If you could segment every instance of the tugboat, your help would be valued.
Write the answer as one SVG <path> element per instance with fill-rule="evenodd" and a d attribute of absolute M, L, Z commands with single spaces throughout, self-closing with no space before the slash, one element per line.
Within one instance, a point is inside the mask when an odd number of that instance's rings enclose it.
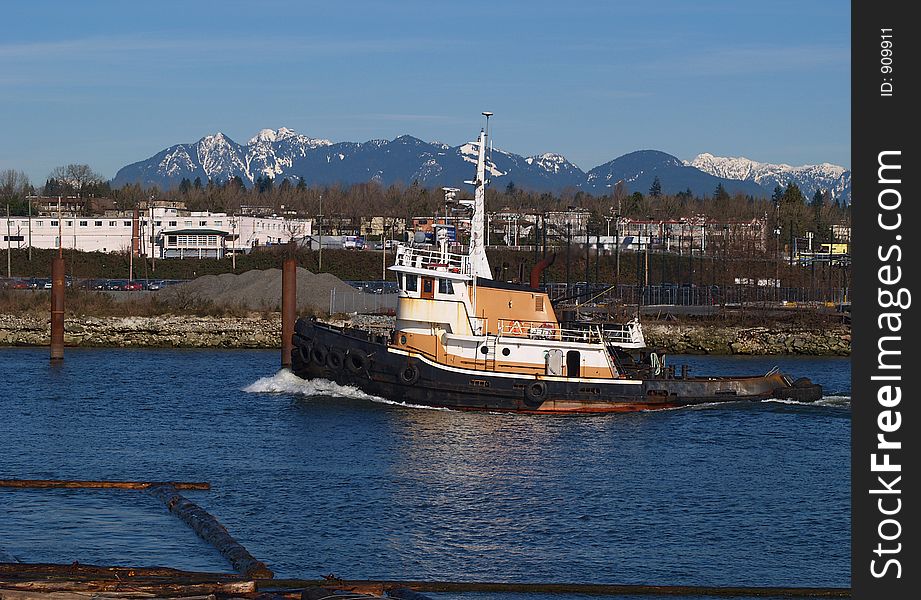
<path fill-rule="evenodd" d="M 409 404 L 458 409 L 534 413 L 601 413 L 664 409 L 696 404 L 775 398 L 810 402 L 822 398 L 822 387 L 804 378 L 795 379 L 775 369 L 763 375 L 723 377 L 690 376 L 686 366 L 676 375 L 674 367 L 665 365 L 664 357 L 647 348 L 638 319 L 615 326 L 560 322 L 548 295 L 539 289 L 540 274 L 550 261 L 544 259 L 532 270 L 529 285 L 493 281 L 485 250 L 485 191 L 487 184 L 486 152 L 489 113 L 484 113 L 488 125 L 479 132 L 476 179 L 469 183 L 475 186 L 469 246 L 466 255 L 450 252 L 446 232 L 439 229 L 435 245 L 398 244 L 393 267 L 399 287 L 395 328 L 389 335 L 323 323 L 313 318 L 298 319 L 293 337 L 292 372 L 304 379 L 320 378 L 355 387 L 369 394 Z"/>

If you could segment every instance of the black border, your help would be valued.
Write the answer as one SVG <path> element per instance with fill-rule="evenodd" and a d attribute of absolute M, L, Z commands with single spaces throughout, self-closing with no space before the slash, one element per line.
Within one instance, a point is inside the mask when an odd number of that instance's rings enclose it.
<path fill-rule="evenodd" d="M 917 198 L 917 159 L 910 130 L 918 128 L 921 105 L 917 92 L 917 25 L 908 14 L 908 3 L 856 0 L 852 1 L 852 218 L 853 302 L 852 385 L 852 597 L 863 599 L 918 598 L 917 578 L 919 570 L 916 495 L 908 490 L 919 488 L 910 456 L 920 454 L 911 434 L 917 431 L 916 393 L 911 373 L 918 368 L 917 339 L 910 333 L 915 323 L 910 309 L 883 309 L 878 298 L 879 288 L 888 289 L 878 280 L 880 267 L 886 264 L 902 267 L 902 281 L 887 288 L 916 290 L 919 236 L 913 232 L 917 225 L 912 210 Z M 884 544 L 902 543 L 900 552 L 880 557 L 873 552 L 881 541 L 877 528 L 883 518 L 876 503 L 882 496 L 870 492 L 881 487 L 876 474 L 871 471 L 871 455 L 877 450 L 878 417 L 885 408 L 878 403 L 877 392 L 884 383 L 870 378 L 881 373 L 878 367 L 878 343 L 881 335 L 894 335 L 878 326 L 879 314 L 892 311 L 901 311 L 902 326 L 897 358 L 890 356 L 889 363 L 900 362 L 902 381 L 892 383 L 901 386 L 902 400 L 893 410 L 900 411 L 901 427 L 887 438 L 902 441 L 902 449 L 889 452 L 892 462 L 901 464 L 902 479 L 895 487 L 900 488 L 901 510 L 894 517 L 902 525 L 899 539 Z M 892 220 L 893 212 L 879 209 L 878 194 L 889 186 L 878 182 L 878 156 L 883 151 L 900 151 L 901 181 L 897 186 L 903 200 L 897 211 L 903 220 L 899 230 L 886 231 L 878 225 L 879 213 Z M 882 28 L 892 28 L 892 74 L 881 73 Z M 887 558 L 896 558 L 902 567 L 900 578 L 893 564 L 880 579 L 871 574 L 871 561 L 875 559 L 879 571 Z M 902 247 L 901 261 L 896 262 L 896 253 L 886 259 L 882 258 L 894 244 Z M 892 96 L 880 95 L 884 78 L 892 78 Z M 885 506 L 891 511 L 896 495 L 887 495 Z M 891 534 L 898 529 L 890 523 L 885 533 Z"/>

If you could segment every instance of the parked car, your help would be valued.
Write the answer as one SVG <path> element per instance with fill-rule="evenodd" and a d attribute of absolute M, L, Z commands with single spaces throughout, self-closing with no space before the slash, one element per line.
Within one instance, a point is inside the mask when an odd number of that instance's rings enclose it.
<path fill-rule="evenodd" d="M 358 236 L 346 236 L 343 241 L 343 248 L 348 249 L 352 249 L 361 250 L 365 248 L 365 244 L 364 239 Z"/>
<path fill-rule="evenodd" d="M 143 289 L 143 285 L 140 282 L 134 281 L 125 283 L 123 289 L 127 291 L 138 291 Z"/>

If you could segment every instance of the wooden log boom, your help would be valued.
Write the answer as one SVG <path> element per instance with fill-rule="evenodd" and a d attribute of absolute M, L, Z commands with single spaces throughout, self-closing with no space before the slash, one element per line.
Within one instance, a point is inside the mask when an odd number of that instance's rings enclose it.
<path fill-rule="evenodd" d="M 169 485 L 178 490 L 210 490 L 210 484 L 206 482 L 163 482 L 119 481 L 68 480 L 36 480 L 15 479 L 11 480 L 0 480 L 0 487 L 17 488 L 32 488 L 99 489 L 145 490 L 151 487 L 165 485 Z"/>
<path fill-rule="evenodd" d="M 253 578 L 269 579 L 275 576 L 266 564 L 254 557 L 230 535 L 226 528 L 206 511 L 178 493 L 175 487 L 165 484 L 148 488 L 148 493 L 162 501 L 168 509 L 188 525 L 197 535 L 217 549 L 231 564 L 237 572 Z"/>

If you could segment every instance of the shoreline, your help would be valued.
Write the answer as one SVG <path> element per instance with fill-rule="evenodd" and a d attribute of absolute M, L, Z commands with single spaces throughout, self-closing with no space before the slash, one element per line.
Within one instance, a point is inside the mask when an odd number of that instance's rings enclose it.
<path fill-rule="evenodd" d="M 65 320 L 65 347 L 280 349 L 281 321 L 279 313 L 255 313 L 245 317 L 206 317 L 187 315 L 168 315 L 149 317 L 70 317 Z M 851 329 L 845 325 L 796 327 L 786 323 L 754 327 L 716 325 L 709 323 L 673 323 L 647 322 L 642 325 L 648 344 L 673 354 L 722 355 L 772 355 L 849 356 L 851 352 Z M 35 347 L 48 346 L 50 339 L 50 318 L 31 315 L 16 315 L 2 314 L 0 318 L 0 347 Z M 361 327 L 388 328 L 389 318 L 360 315 L 353 319 L 352 324 Z"/>

